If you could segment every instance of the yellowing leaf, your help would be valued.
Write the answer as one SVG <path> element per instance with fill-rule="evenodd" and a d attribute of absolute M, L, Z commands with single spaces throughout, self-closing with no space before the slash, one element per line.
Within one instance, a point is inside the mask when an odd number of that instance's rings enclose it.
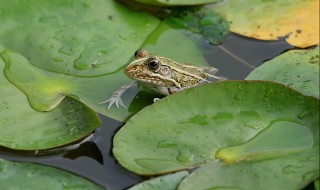
<path fill-rule="evenodd" d="M 233 32 L 250 37 L 263 40 L 275 40 L 281 37 L 288 36 L 286 39 L 291 45 L 299 47 L 306 47 L 318 44 L 319 42 L 319 0 L 307 0 L 303 1 L 299 0 L 284 0 L 280 1 L 268 0 L 243 0 L 241 1 L 228 1 L 225 3 L 217 5 L 212 7 L 215 11 L 225 16 L 230 22 L 230 30 Z"/>

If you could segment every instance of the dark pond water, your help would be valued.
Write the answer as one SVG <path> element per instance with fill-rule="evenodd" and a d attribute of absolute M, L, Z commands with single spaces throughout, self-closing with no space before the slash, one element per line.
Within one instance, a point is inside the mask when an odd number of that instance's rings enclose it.
<path fill-rule="evenodd" d="M 0 157 L 8 160 L 37 163 L 56 167 L 76 174 L 87 178 L 111 190 L 121 190 L 140 182 L 145 179 L 128 171 L 120 166 L 112 156 L 111 152 L 113 136 L 116 132 L 124 123 L 119 122 L 101 115 L 100 115 L 103 125 L 88 137 L 76 143 L 65 147 L 44 151 L 37 152 L 23 151 L 16 151 L 0 147 Z M 292 47 L 283 40 L 266 42 L 246 38 L 230 33 L 221 46 L 215 48 L 208 46 L 205 51 L 204 54 L 209 63 L 220 70 L 219 74 L 230 79 L 243 79 L 256 67 L 260 65 L 265 61 L 273 58 Z"/>

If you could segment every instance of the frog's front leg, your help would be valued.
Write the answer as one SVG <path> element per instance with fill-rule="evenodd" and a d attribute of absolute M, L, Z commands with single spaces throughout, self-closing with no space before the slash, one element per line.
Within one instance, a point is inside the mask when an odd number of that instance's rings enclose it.
<path fill-rule="evenodd" d="M 120 104 L 122 106 L 125 108 L 127 107 L 123 104 L 121 97 L 123 93 L 131 87 L 137 84 L 135 83 L 137 82 L 132 82 L 128 84 L 126 84 L 120 87 L 117 91 L 113 93 L 111 97 L 105 101 L 99 103 L 99 104 L 108 103 L 109 103 L 108 108 L 107 106 L 108 110 L 109 110 L 114 103 L 118 109 Z"/>

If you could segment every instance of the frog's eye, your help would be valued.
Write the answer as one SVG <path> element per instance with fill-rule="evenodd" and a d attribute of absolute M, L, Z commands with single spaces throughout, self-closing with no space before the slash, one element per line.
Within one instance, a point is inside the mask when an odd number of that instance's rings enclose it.
<path fill-rule="evenodd" d="M 147 61 L 147 65 L 149 69 L 156 72 L 159 71 L 160 65 L 160 61 L 158 59 L 154 58 L 149 58 Z"/>
<path fill-rule="evenodd" d="M 135 59 L 139 59 L 144 57 L 148 57 L 149 55 L 149 54 L 146 50 L 140 49 L 138 50 L 134 53 L 134 55 Z"/>

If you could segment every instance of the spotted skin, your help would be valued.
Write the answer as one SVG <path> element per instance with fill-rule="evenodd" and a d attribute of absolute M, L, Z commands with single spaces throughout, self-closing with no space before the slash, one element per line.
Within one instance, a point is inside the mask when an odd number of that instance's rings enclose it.
<path fill-rule="evenodd" d="M 223 79 L 212 75 L 218 70 L 214 68 L 211 68 L 212 74 L 207 73 L 203 71 L 204 69 L 196 66 L 179 63 L 171 59 L 165 57 L 157 56 L 152 56 L 153 58 L 157 60 L 160 68 L 156 71 L 153 70 L 148 67 L 148 61 L 151 56 L 147 53 L 148 56 L 140 58 L 132 62 L 126 67 L 124 71 L 127 76 L 132 79 L 137 81 L 143 85 L 151 88 L 161 94 L 166 95 L 181 91 L 185 89 L 199 85 L 204 83 L 213 82 L 211 78 L 218 80 Z M 167 88 L 167 90 L 163 90 L 163 88 Z"/>
<path fill-rule="evenodd" d="M 192 65 L 180 63 L 168 58 L 161 56 L 150 55 L 147 51 L 143 50 L 137 50 L 134 55 L 135 59 L 124 69 L 124 73 L 130 78 L 145 87 L 153 90 L 161 94 L 166 95 L 172 94 L 180 91 L 206 83 L 215 82 L 221 80 L 226 80 L 222 77 L 215 76 L 215 74 L 218 70 L 212 67 L 197 67 Z M 108 108 L 109 110 L 114 103 L 117 107 L 121 106 L 125 107 L 121 99 L 121 95 L 129 88 L 134 84 L 132 83 L 129 85 L 124 85 L 117 91 L 108 99 L 102 103 L 109 103 Z"/>

